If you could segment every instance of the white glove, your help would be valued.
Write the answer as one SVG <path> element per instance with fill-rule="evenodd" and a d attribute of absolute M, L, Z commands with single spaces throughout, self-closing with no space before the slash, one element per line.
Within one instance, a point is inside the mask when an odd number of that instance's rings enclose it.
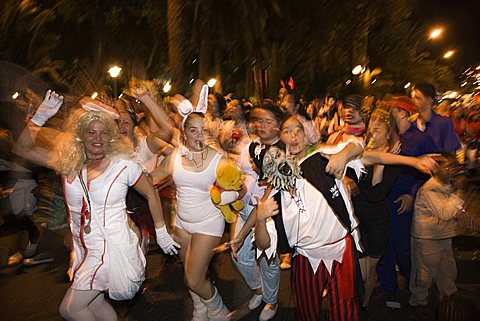
<path fill-rule="evenodd" d="M 237 200 L 239 196 L 239 193 L 236 191 L 225 191 L 221 193 L 221 200 L 219 204 L 217 205 L 225 205 L 233 202 Z"/>
<path fill-rule="evenodd" d="M 58 95 L 54 91 L 48 90 L 43 101 L 38 108 L 35 114 L 30 120 L 38 126 L 43 126 L 47 120 L 56 114 L 63 102 L 63 96 Z"/>
<path fill-rule="evenodd" d="M 155 229 L 157 242 L 164 252 L 166 254 L 168 254 L 173 255 L 178 253 L 178 249 L 180 248 L 180 245 L 174 241 L 170 235 L 168 233 L 165 226 L 163 226 L 163 227 Z"/>

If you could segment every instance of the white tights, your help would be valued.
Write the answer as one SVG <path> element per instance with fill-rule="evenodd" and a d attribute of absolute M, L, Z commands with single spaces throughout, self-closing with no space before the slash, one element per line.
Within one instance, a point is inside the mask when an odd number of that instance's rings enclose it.
<path fill-rule="evenodd" d="M 65 319 L 71 321 L 93 321 L 97 320 L 108 321 L 117 321 L 118 319 L 115 311 L 110 304 L 106 301 L 102 292 L 98 291 L 83 291 L 75 290 L 70 288 L 67 291 L 60 306 L 59 311 L 60 315 Z"/>

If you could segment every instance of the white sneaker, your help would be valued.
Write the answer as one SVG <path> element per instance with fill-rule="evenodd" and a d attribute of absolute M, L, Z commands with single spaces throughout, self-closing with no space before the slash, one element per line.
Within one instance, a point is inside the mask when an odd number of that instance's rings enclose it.
<path fill-rule="evenodd" d="M 262 311 L 259 317 L 259 321 L 267 321 L 273 318 L 275 315 L 277 311 L 278 307 L 278 303 L 277 303 L 274 308 L 273 310 L 267 307 L 268 305 L 265 306 Z"/>
<path fill-rule="evenodd" d="M 257 308 L 262 302 L 262 294 L 256 295 L 258 294 L 254 294 L 250 300 L 249 299 L 248 308 L 251 310 L 253 310 Z"/>

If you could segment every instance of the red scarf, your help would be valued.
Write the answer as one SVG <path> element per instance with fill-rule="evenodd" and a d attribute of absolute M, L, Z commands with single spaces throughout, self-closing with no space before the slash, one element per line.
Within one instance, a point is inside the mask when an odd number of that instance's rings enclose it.
<path fill-rule="evenodd" d="M 365 132 L 365 127 L 354 127 L 347 125 L 345 125 L 341 130 L 335 139 L 333 143 L 333 144 L 337 144 L 341 141 L 343 134 L 345 134 L 352 135 L 357 137 L 362 136 Z"/>
<path fill-rule="evenodd" d="M 357 136 L 361 136 L 365 131 L 365 127 L 353 127 L 348 125 L 344 125 L 346 126 L 342 128 L 342 132 L 346 134 Z"/>

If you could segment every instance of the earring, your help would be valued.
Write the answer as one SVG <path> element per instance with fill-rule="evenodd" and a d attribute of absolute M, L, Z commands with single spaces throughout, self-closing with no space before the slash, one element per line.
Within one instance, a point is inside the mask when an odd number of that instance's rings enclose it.
<path fill-rule="evenodd" d="M 78 142 L 82 142 L 82 140 L 80 138 L 76 137 L 75 136 L 75 140 Z"/>
<path fill-rule="evenodd" d="M 114 137 L 113 139 L 112 137 L 109 142 L 111 143 L 115 141 Z"/>

